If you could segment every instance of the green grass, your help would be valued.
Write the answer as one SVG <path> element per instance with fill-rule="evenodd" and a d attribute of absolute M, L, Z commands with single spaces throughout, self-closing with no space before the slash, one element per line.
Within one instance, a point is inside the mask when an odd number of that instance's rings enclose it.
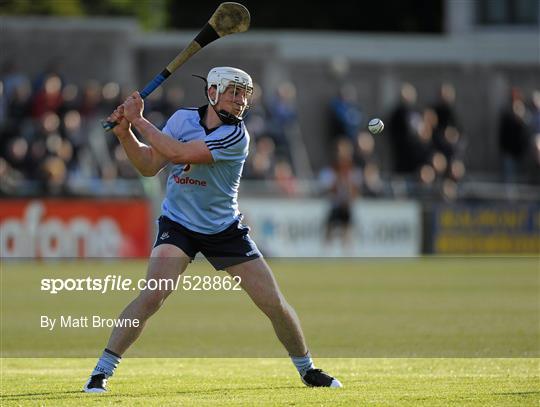
<path fill-rule="evenodd" d="M 106 328 L 56 329 L 51 332 L 39 327 L 40 315 L 99 315 L 114 318 L 137 292 L 65 292 L 54 295 L 40 291 L 41 278 L 77 278 L 113 274 L 134 279 L 145 276 L 145 261 L 3 262 L 1 277 L 1 405 L 332 405 L 421 406 L 465 405 L 536 406 L 540 403 L 540 320 L 539 297 L 540 287 L 538 258 L 451 258 L 336 260 L 276 260 L 271 263 L 284 294 L 299 314 L 310 347 L 319 365 L 343 381 L 345 389 L 305 389 L 274 335 L 269 322 L 253 305 L 245 293 L 218 291 L 183 291 L 172 294 L 163 307 L 150 321 L 141 338 L 127 353 L 110 386 L 110 393 L 98 396 L 79 393 L 110 333 Z M 195 262 L 189 269 L 189 274 L 216 275 L 205 262 Z"/>
<path fill-rule="evenodd" d="M 289 361 L 284 359 L 150 359 L 136 358 L 123 361 L 116 374 L 110 381 L 110 392 L 103 395 L 84 394 L 79 391 L 94 360 L 90 359 L 4 359 L 2 370 L 2 405 L 86 406 L 91 405 L 166 406 L 164 405 L 215 406 L 305 405 L 346 406 L 370 405 L 375 406 L 537 406 L 540 401 L 539 366 L 538 360 L 528 359 L 319 359 L 319 365 L 341 378 L 344 389 L 311 389 L 302 385 Z"/>

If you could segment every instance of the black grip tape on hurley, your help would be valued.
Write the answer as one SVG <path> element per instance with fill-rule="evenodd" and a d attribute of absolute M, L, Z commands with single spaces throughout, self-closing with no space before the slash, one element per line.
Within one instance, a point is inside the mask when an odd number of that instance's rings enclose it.
<path fill-rule="evenodd" d="M 211 42 L 216 40 L 220 38 L 218 34 L 212 26 L 208 23 L 206 23 L 206 24 L 198 34 L 195 39 L 195 40 L 201 47 L 201 48 L 205 46 Z"/>

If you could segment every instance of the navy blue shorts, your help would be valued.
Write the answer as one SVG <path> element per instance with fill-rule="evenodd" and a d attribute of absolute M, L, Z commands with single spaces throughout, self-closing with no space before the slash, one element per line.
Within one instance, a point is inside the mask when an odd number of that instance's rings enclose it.
<path fill-rule="evenodd" d="M 192 231 L 164 216 L 160 216 L 158 221 L 159 229 L 154 247 L 164 244 L 171 244 L 183 250 L 187 255 L 193 259 L 199 251 L 203 254 L 216 270 L 223 270 L 228 267 L 246 262 L 253 259 L 261 257 L 261 254 L 253 241 L 248 234 L 250 228 L 237 221 L 223 231 L 215 234 L 205 234 Z"/>

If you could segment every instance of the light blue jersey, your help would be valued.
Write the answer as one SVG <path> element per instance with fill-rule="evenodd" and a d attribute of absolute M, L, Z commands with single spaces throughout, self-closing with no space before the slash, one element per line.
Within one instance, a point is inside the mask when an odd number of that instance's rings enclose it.
<path fill-rule="evenodd" d="M 180 109 L 171 116 L 162 131 L 171 137 L 182 142 L 187 142 L 193 140 L 204 140 L 212 155 L 214 162 L 210 164 L 183 164 L 173 165 L 167 181 L 167 187 L 166 196 L 162 205 L 162 214 L 172 220 L 193 231 L 206 234 L 214 234 L 223 231 L 240 217 L 237 201 L 238 190 L 244 162 L 248 154 L 249 140 L 249 135 L 243 122 L 233 125 L 224 125 L 209 131 L 202 122 L 208 106 L 204 106 L 198 109 Z"/>

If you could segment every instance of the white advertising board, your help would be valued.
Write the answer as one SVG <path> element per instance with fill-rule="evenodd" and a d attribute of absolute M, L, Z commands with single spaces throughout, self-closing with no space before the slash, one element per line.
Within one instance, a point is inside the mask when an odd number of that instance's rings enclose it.
<path fill-rule="evenodd" d="M 408 201 L 362 200 L 353 205 L 353 227 L 349 244 L 345 244 L 342 239 L 336 237 L 329 241 L 325 238 L 325 227 L 330 207 L 328 201 L 321 199 L 263 199 L 247 198 L 239 200 L 240 211 L 244 214 L 244 222 L 251 227 L 250 235 L 267 257 L 374 257 L 402 256 L 406 257 L 419 255 L 421 248 L 421 208 L 417 202 Z"/>

